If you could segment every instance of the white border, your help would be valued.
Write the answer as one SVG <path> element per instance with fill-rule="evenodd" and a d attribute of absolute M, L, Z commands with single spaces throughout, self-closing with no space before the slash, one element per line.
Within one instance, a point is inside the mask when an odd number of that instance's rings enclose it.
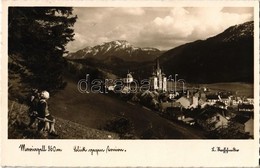
<path fill-rule="evenodd" d="M 1 163 L 2 166 L 89 166 L 114 167 L 118 166 L 123 167 L 135 167 L 139 166 L 148 167 L 199 167 L 203 166 L 208 167 L 255 167 L 258 165 L 259 153 L 259 119 L 259 57 L 259 6 L 258 1 L 169 1 L 118 1 L 109 0 L 91 1 L 77 0 L 73 1 L 69 0 L 59 1 L 38 1 L 26 0 L 22 1 L 14 0 L 3 0 L 3 15 L 2 19 L 3 31 L 2 37 L 3 41 L 2 46 L 2 58 L 0 70 L 2 70 L 1 89 L 1 114 L 1 151 L 0 155 L 2 160 Z M 7 78 L 8 73 L 7 66 L 7 12 L 8 6 L 68 6 L 79 7 L 83 6 L 88 7 L 157 7 L 184 6 L 210 6 L 214 7 L 219 6 L 242 7 L 254 7 L 254 29 L 255 36 L 254 43 L 254 64 L 255 74 L 254 78 L 255 124 L 254 140 L 7 140 L 7 97 L 8 93 Z M 93 148 L 104 148 L 108 145 L 112 147 L 124 148 L 128 151 L 124 153 L 101 154 L 97 156 L 86 153 L 74 153 L 73 150 L 74 145 L 80 145 Z M 63 149 L 62 153 L 43 153 L 39 155 L 33 152 L 21 152 L 19 148 L 20 143 L 29 146 L 54 145 Z M 211 152 L 211 148 L 215 146 L 226 147 L 237 147 L 240 151 L 226 154 L 215 152 Z"/>

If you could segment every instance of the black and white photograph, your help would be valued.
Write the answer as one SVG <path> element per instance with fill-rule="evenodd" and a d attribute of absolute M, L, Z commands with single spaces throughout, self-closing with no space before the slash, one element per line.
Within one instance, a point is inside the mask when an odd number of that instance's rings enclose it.
<path fill-rule="evenodd" d="M 86 139 L 254 139 L 254 65 L 254 31 L 253 8 L 247 7 L 218 7 L 128 8 L 91 7 L 91 8 L 75 7 L 9 7 L 8 22 L 8 138 L 29 139 L 45 138 Z"/>
<path fill-rule="evenodd" d="M 122 165 L 117 161 L 110 164 L 117 166 L 138 166 L 142 162 L 146 166 L 159 166 L 159 152 L 167 151 L 162 156 L 163 166 L 171 166 L 170 149 L 181 151 L 180 158 L 188 153 L 187 148 L 191 149 L 203 156 L 207 156 L 206 150 L 210 157 L 222 159 L 227 156 L 229 163 L 244 152 L 250 155 L 250 148 L 238 146 L 238 144 L 247 144 L 251 147 L 259 138 L 259 102 L 258 55 L 259 28 L 255 4 L 235 5 L 194 5 L 186 3 L 185 5 L 149 5 L 106 5 L 71 5 L 64 3 L 56 5 L 49 2 L 45 5 L 7 5 L 6 10 L 6 53 L 4 62 L 6 69 L 6 97 L 2 96 L 6 101 L 6 141 L 19 143 L 13 148 L 20 155 L 32 154 L 39 157 L 50 152 L 57 157 L 71 147 L 72 157 L 94 156 L 101 158 L 110 154 L 115 158 L 120 155 Z M 126 164 L 123 158 L 128 154 L 134 158 L 147 155 L 147 162 L 136 159 L 136 164 Z M 152 151 L 155 143 L 159 145 L 154 154 L 145 150 Z M 106 144 L 102 147 L 95 145 L 90 148 L 92 142 Z M 135 145 L 134 151 L 127 145 L 123 143 Z M 217 161 L 221 165 L 231 166 L 231 164 Z M 199 158 L 197 166 L 201 166 L 203 159 Z M 204 143 L 208 144 L 206 149 L 200 148 Z M 180 160 L 191 160 L 191 163 L 196 163 L 193 158 Z M 241 160 L 233 165 L 241 164 L 246 162 Z M 98 164 L 91 161 L 89 165 L 98 166 Z M 174 156 L 178 156 L 178 152 L 174 152 Z M 256 154 L 255 149 L 251 154 Z M 199 146 L 195 145 L 198 140 Z M 177 165 L 181 165 L 178 160 Z M 147 147 L 151 143 L 151 147 Z"/>

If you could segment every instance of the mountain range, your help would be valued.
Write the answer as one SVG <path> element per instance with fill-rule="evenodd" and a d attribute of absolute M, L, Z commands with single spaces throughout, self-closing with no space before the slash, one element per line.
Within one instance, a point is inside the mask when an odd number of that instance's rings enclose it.
<path fill-rule="evenodd" d="M 254 40 L 253 36 L 254 32 L 254 22 L 246 22 L 246 23 L 230 27 L 223 32 L 213 37 L 211 37 L 205 40 L 200 40 L 182 45 L 176 48 L 170 50 L 166 52 L 160 57 L 160 61 L 164 69 L 166 74 L 177 73 L 183 78 L 193 82 L 203 83 L 226 82 L 253 82 L 254 74 Z"/>
<path fill-rule="evenodd" d="M 72 60 L 103 69 L 119 76 L 124 76 L 129 69 L 137 79 L 148 78 L 151 74 L 157 58 L 159 59 L 161 67 L 166 75 L 173 75 L 178 73 L 180 78 L 184 78 L 187 82 L 200 83 L 231 82 L 247 82 L 252 83 L 254 78 L 254 22 L 250 21 L 239 25 L 232 26 L 216 36 L 210 37 L 205 40 L 199 40 L 181 45 L 177 47 L 164 52 L 154 48 L 143 48 L 135 47 L 126 41 L 120 40 L 109 42 L 92 47 L 87 47 L 74 53 L 69 54 L 67 58 Z"/>
<path fill-rule="evenodd" d="M 107 42 L 100 45 L 97 45 L 93 47 L 89 47 L 89 46 L 74 53 L 72 53 L 68 54 L 67 58 L 72 59 L 83 59 L 92 58 L 100 60 L 109 60 L 114 58 L 118 58 L 123 60 L 126 61 L 134 61 L 141 62 L 154 60 L 157 57 L 163 52 L 158 49 L 149 47 L 142 48 L 133 46 L 128 42 L 124 40 L 117 40 L 115 41 Z"/>

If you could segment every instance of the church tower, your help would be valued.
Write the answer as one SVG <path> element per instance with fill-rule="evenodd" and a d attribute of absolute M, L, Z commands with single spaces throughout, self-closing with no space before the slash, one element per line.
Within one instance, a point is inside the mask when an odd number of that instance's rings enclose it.
<path fill-rule="evenodd" d="M 162 71 L 160 67 L 159 60 L 157 57 L 156 62 L 156 69 L 153 71 L 152 76 L 153 77 L 150 77 L 151 90 L 163 91 L 167 91 L 167 80 L 164 73 L 162 73 Z"/>

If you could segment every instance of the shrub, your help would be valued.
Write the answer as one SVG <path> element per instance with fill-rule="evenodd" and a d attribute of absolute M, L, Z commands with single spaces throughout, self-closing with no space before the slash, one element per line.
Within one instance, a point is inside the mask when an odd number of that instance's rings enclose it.
<path fill-rule="evenodd" d="M 105 126 L 104 129 L 108 131 L 114 132 L 119 134 L 120 138 L 126 139 L 130 139 L 134 138 L 134 128 L 133 124 L 129 119 L 122 117 L 121 118 L 117 118 L 109 121 L 108 122 Z"/>

